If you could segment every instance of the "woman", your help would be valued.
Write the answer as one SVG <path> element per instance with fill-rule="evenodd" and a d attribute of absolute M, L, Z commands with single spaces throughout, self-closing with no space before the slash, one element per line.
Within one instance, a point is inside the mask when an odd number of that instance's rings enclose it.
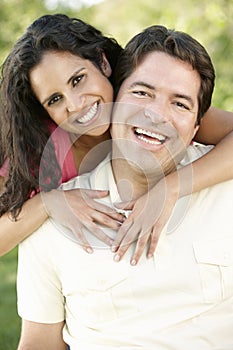
<path fill-rule="evenodd" d="M 147 215 L 144 221 L 143 209 L 147 202 L 147 198 L 141 198 L 135 203 L 127 204 L 134 211 L 125 222 L 122 215 L 98 203 L 95 199 L 99 196 L 107 196 L 106 192 L 83 192 L 76 190 L 63 192 L 56 189 L 60 183 L 94 167 L 109 150 L 108 146 L 111 103 L 113 96 L 112 79 L 117 58 L 122 49 L 114 40 L 105 37 L 96 29 L 79 20 L 73 20 L 64 15 L 48 15 L 40 18 L 34 22 L 16 44 L 3 65 L 1 89 L 3 110 L 1 124 L 1 146 L 2 154 L 0 159 L 7 158 L 7 168 L 8 174 L 0 200 L 0 233 L 1 245 L 0 254 L 4 254 L 39 227 L 48 216 L 68 227 L 76 234 L 87 253 L 93 251 L 82 233 L 83 225 L 116 250 L 115 260 L 119 261 L 132 241 L 139 237 L 131 262 L 134 266 L 139 259 L 150 236 L 150 244 L 147 252 L 149 257 L 154 252 L 158 238 L 178 198 L 219 182 L 232 178 L 233 173 L 230 150 L 233 140 L 232 135 L 228 135 L 233 129 L 233 121 L 232 114 L 214 109 L 209 110 L 196 140 L 206 143 L 218 144 L 216 148 L 194 163 L 192 168 L 194 179 L 193 188 L 189 187 L 190 179 L 185 175 L 190 173 L 190 166 L 185 167 L 173 174 L 166 177 L 166 200 L 164 206 L 153 207 L 153 213 L 144 210 Z M 99 146 L 103 152 L 83 170 L 81 166 L 88 152 Z M 104 224 L 115 229 L 119 229 L 115 242 L 111 241 L 98 227 L 97 223 Z M 150 197 L 157 198 L 164 189 L 164 184 L 158 184 L 150 193 Z M 62 202 L 63 195 L 78 217 L 57 204 Z M 41 193 L 45 193 L 46 203 L 45 207 Z M 178 177 L 182 179 L 182 188 L 180 188 Z M 10 221 L 9 212 L 14 219 Z M 224 151 L 225 159 L 221 158 Z M 54 122 L 60 127 L 56 128 Z"/>

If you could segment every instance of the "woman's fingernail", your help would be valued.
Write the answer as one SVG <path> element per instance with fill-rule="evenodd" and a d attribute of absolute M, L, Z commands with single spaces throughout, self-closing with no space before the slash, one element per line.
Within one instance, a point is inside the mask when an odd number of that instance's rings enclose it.
<path fill-rule="evenodd" d="M 134 259 L 131 260 L 131 265 L 134 266 L 137 264 L 137 261 Z"/>
<path fill-rule="evenodd" d="M 120 255 L 118 254 L 117 253 L 114 257 L 114 261 L 117 262 L 121 261 L 120 260 Z"/>
<path fill-rule="evenodd" d="M 93 249 L 89 247 L 86 249 L 87 253 L 92 254 L 93 253 Z"/>

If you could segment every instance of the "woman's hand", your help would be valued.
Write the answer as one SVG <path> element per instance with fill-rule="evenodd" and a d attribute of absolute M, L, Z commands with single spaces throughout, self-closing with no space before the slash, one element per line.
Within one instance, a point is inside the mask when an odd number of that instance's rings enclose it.
<path fill-rule="evenodd" d="M 123 209 L 132 210 L 128 218 L 124 222 L 120 228 L 112 246 L 112 251 L 116 253 L 114 257 L 114 261 L 120 261 L 123 256 L 134 241 L 137 241 L 134 253 L 131 259 L 131 264 L 135 266 L 138 262 L 147 244 L 148 244 L 147 253 L 148 258 L 152 257 L 154 253 L 161 233 L 169 219 L 179 196 L 177 176 L 171 178 L 172 181 L 168 181 L 167 178 L 163 179 L 156 184 L 149 192 L 133 202 L 131 202 L 126 205 L 124 203 L 115 206 Z"/>
<path fill-rule="evenodd" d="M 44 205 L 49 216 L 53 218 L 57 222 L 70 229 L 83 247 L 88 253 L 92 253 L 93 249 L 88 242 L 83 232 L 84 228 L 88 229 L 91 233 L 109 246 L 112 244 L 112 239 L 101 230 L 98 224 L 104 225 L 117 231 L 125 218 L 123 215 L 118 213 L 113 209 L 94 200 L 108 196 L 108 191 L 104 191 L 80 189 L 73 189 L 71 190 L 53 190 L 49 192 L 43 193 L 42 198 L 43 196 Z"/>

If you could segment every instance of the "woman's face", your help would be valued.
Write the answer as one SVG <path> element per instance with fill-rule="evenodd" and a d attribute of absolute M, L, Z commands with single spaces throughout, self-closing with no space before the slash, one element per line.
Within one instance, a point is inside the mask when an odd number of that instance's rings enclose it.
<path fill-rule="evenodd" d="M 30 71 L 30 80 L 32 88 L 39 101 L 46 110 L 55 123 L 67 131 L 81 135 L 84 134 L 92 136 L 97 136 L 101 135 L 109 128 L 113 96 L 113 88 L 108 78 L 111 74 L 111 68 L 105 56 L 103 54 L 102 72 L 90 61 L 74 55 L 69 52 L 50 51 L 45 53 L 40 63 Z"/>

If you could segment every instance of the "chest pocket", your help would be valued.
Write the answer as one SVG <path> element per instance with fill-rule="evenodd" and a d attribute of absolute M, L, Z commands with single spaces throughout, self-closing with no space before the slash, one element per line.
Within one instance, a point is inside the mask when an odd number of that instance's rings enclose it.
<path fill-rule="evenodd" d="M 233 237 L 226 237 L 222 236 L 222 238 L 215 239 L 195 242 L 193 245 L 195 257 L 197 261 L 199 268 L 202 287 L 204 295 L 205 302 L 212 303 L 216 303 L 221 301 L 233 295 Z"/>
<path fill-rule="evenodd" d="M 130 272 L 131 267 L 128 260 L 123 268 L 124 262 L 116 263 L 110 260 L 104 264 L 102 263 L 90 264 L 84 267 L 82 272 L 78 273 L 78 277 L 73 282 L 73 287 L 68 292 L 66 296 L 67 304 L 72 303 L 72 309 L 76 309 L 79 317 L 86 326 L 91 327 L 101 327 L 101 324 L 131 315 L 137 311 L 137 307 L 133 295 L 131 283 Z"/>

